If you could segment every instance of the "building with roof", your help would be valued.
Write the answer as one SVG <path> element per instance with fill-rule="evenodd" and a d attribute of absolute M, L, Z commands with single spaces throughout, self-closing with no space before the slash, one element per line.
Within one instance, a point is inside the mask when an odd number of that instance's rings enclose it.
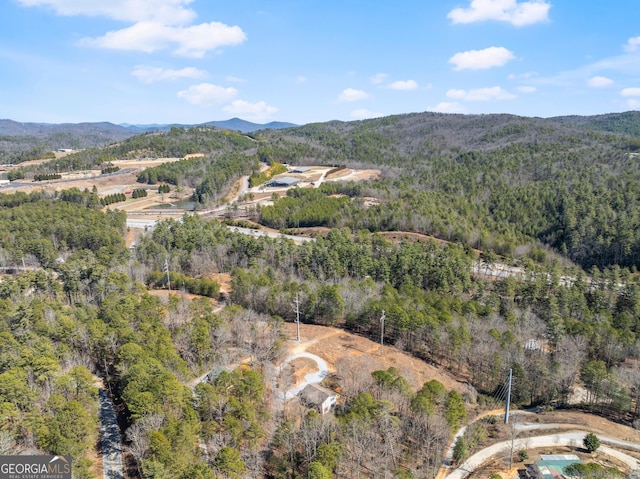
<path fill-rule="evenodd" d="M 294 173 L 305 173 L 311 170 L 311 168 L 309 167 L 299 166 L 301 167 L 297 167 L 291 171 Z"/>
<path fill-rule="evenodd" d="M 274 178 L 267 183 L 266 186 L 271 187 L 290 187 L 296 185 L 300 181 L 298 178 L 290 177 L 282 177 L 278 178 Z"/>
<path fill-rule="evenodd" d="M 308 384 L 298 395 L 301 401 L 305 406 L 316 410 L 323 415 L 331 411 L 331 410 L 336 404 L 338 395 L 334 391 L 315 384 Z"/>
<path fill-rule="evenodd" d="M 565 455 L 541 455 L 541 460 L 534 462 L 533 466 L 532 477 L 538 479 L 568 479 L 569 476 L 564 475 L 564 468 L 573 464 L 582 462 L 576 454 L 567 454 Z"/>

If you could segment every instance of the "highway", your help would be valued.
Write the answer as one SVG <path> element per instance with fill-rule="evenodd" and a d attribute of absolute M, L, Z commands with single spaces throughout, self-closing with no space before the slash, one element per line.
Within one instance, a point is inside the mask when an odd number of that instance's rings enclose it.
<path fill-rule="evenodd" d="M 269 237 L 274 239 L 281 238 L 291 239 L 296 244 L 312 241 L 316 239 L 307 237 L 283 234 L 278 232 L 265 230 L 231 226 L 227 226 L 227 228 L 234 232 L 255 237 Z M 153 229 L 158 221 L 162 221 L 163 220 L 151 219 L 135 219 L 131 218 L 126 220 L 126 224 L 128 228 Z M 173 218 L 177 221 L 181 221 L 181 218 Z"/>
<path fill-rule="evenodd" d="M 291 239 L 294 243 L 299 244 L 311 241 L 315 241 L 315 239 L 313 238 L 291 235 L 284 234 L 277 232 L 273 232 L 262 230 L 246 228 L 238 227 L 229 227 L 232 231 L 240 233 L 251 236 L 258 237 L 262 236 L 276 239 L 281 238 Z"/>

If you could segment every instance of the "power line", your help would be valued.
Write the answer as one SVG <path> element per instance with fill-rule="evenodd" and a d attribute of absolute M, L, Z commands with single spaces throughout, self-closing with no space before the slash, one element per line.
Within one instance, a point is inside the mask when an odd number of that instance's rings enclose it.
<path fill-rule="evenodd" d="M 164 270 L 166 274 L 167 278 L 168 287 L 169 291 L 171 291 L 170 276 L 169 272 L 169 268 L 168 259 L 165 259 Z"/>
<path fill-rule="evenodd" d="M 381 348 L 384 344 L 384 329 L 386 316 L 385 314 L 385 310 L 382 310 L 382 313 L 380 318 L 381 328 L 381 335 L 380 340 Z"/>
<path fill-rule="evenodd" d="M 495 402 L 501 402 L 505 399 L 506 395 L 505 396 L 506 388 L 506 383 L 501 383 L 497 388 L 496 392 L 495 392 L 493 397 Z"/>
<path fill-rule="evenodd" d="M 295 303 L 295 307 L 294 311 L 296 314 L 296 333 L 297 331 L 296 337 L 296 341 L 300 342 L 300 320 L 299 299 L 299 293 L 297 293 L 296 296 L 294 303 Z"/>

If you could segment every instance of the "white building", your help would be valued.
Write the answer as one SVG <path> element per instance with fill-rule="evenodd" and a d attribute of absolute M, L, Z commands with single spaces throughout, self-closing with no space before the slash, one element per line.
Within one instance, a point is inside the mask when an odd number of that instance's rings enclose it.
<path fill-rule="evenodd" d="M 331 409 L 335 407 L 338 395 L 334 391 L 315 384 L 309 384 L 298 394 L 303 404 L 308 407 L 316 410 L 323 415 L 331 411 Z"/>

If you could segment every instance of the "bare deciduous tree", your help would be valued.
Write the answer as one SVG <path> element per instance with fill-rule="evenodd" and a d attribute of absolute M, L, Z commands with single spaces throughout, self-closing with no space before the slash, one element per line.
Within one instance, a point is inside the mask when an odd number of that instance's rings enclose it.
<path fill-rule="evenodd" d="M 137 421 L 126 430 L 126 437 L 130 444 L 128 448 L 135 460 L 140 474 L 141 473 L 140 468 L 142 461 L 146 456 L 149 450 L 149 441 L 148 432 L 161 428 L 164 422 L 163 416 L 158 414 L 152 414 L 144 417 Z"/>
<path fill-rule="evenodd" d="M 16 443 L 13 437 L 9 432 L 5 431 L 0 431 L 0 455 L 4 455 L 15 454 Z"/>

